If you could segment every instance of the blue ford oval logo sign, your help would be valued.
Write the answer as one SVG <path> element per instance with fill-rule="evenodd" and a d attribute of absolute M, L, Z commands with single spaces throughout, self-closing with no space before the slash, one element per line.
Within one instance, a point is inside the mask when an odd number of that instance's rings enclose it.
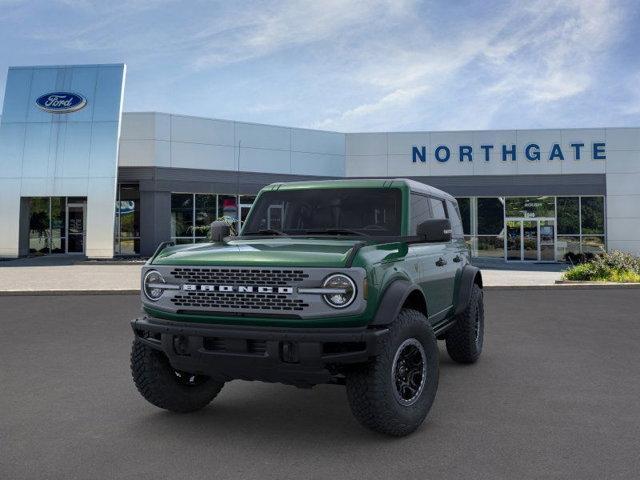
<path fill-rule="evenodd" d="M 51 93 L 48 93 L 37 98 L 36 105 L 42 110 L 50 113 L 59 114 L 70 113 L 75 112 L 85 107 L 87 103 L 86 98 L 79 94 L 67 92 L 55 92 Z"/>

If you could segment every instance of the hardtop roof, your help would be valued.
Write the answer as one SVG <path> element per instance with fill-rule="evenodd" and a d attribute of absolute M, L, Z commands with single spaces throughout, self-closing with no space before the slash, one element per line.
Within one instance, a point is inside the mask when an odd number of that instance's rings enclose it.
<path fill-rule="evenodd" d="M 441 190 L 431 186 L 414 180 L 403 178 L 386 179 L 364 178 L 361 179 L 356 178 L 352 179 L 316 180 L 289 182 L 279 182 L 268 185 L 264 189 L 269 191 L 286 190 L 312 189 L 317 188 L 398 188 L 402 185 L 406 186 L 412 191 L 423 194 L 450 200 L 455 202 L 455 198 L 449 194 Z"/>

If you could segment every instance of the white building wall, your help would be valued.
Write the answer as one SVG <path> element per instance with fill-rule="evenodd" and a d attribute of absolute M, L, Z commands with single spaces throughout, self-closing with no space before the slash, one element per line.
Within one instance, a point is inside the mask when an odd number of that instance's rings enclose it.
<path fill-rule="evenodd" d="M 615 249 L 633 252 L 640 255 L 640 128 L 619 128 L 606 130 L 608 148 L 606 166 L 607 210 L 607 237 L 609 250 Z"/>
<path fill-rule="evenodd" d="M 547 130 L 532 130 L 429 132 L 358 133 L 346 133 L 346 144 L 345 172 L 347 177 L 374 176 L 378 177 L 484 175 L 568 174 L 605 173 L 606 160 L 592 160 L 591 150 L 594 142 L 607 142 L 605 129 L 577 129 Z M 539 144 L 540 160 L 534 161 L 526 160 L 524 150 L 528 144 Z M 433 157 L 438 146 L 448 146 L 451 157 L 447 162 L 439 162 Z M 412 158 L 413 146 L 426 147 L 427 161 L 413 163 Z M 502 145 L 516 145 L 516 160 L 502 161 Z M 461 146 L 472 146 L 473 161 L 459 161 L 459 150 Z M 554 144 L 559 144 L 566 160 L 549 160 L 550 152 Z M 583 142 L 582 160 L 576 160 L 571 143 Z M 489 152 L 489 161 L 485 160 L 483 145 L 493 145 Z"/>
<path fill-rule="evenodd" d="M 344 177 L 345 134 L 312 130 L 158 113 L 124 113 L 123 118 L 123 128 L 119 161 L 119 166 L 147 166 L 273 173 Z"/>
<path fill-rule="evenodd" d="M 345 173 L 347 177 L 373 176 L 378 177 L 484 175 L 521 175 L 606 174 L 606 232 L 608 250 L 617 249 L 640 254 L 640 128 L 609 128 L 605 129 L 558 129 L 491 131 L 429 132 L 368 133 L 347 133 L 346 141 Z M 531 161 L 525 158 L 524 150 L 531 142 L 540 146 L 540 160 Z M 442 144 L 450 148 L 451 158 L 445 162 L 439 162 L 434 159 L 435 149 Z M 605 142 L 606 160 L 593 160 L 593 143 Z M 426 162 L 413 162 L 412 151 L 414 146 L 425 147 L 427 154 Z M 516 145 L 516 161 L 502 159 L 502 145 Z M 459 146 L 472 146 L 473 161 L 459 161 Z M 559 145 L 566 159 L 549 160 L 550 152 L 555 144 Z M 572 143 L 584 143 L 581 160 L 576 159 Z M 487 162 L 481 145 L 493 145 Z"/>
<path fill-rule="evenodd" d="M 124 113 L 119 162 L 120 166 L 148 166 L 291 174 L 340 177 L 371 177 L 521 175 L 606 174 L 607 240 L 609 249 L 619 249 L 640 254 L 640 128 L 507 130 L 440 132 L 338 133 L 157 113 Z M 449 147 L 451 157 L 445 163 L 434 160 L 435 149 L 442 145 Z M 524 151 L 528 144 L 539 144 L 540 160 L 527 160 Z M 593 143 L 605 142 L 606 160 L 593 160 Z M 502 145 L 516 145 L 516 160 L 502 160 Z M 426 148 L 427 162 L 413 162 L 412 151 L 414 146 Z M 473 161 L 459 161 L 460 146 L 472 146 Z M 555 144 L 560 146 L 565 159 L 548 159 Z M 579 160 L 575 158 L 573 143 L 584 143 Z M 483 145 L 492 145 L 487 162 Z M 5 135 L 20 135 L 20 132 L 6 132 Z M 7 198 L 14 196 L 5 192 Z"/>

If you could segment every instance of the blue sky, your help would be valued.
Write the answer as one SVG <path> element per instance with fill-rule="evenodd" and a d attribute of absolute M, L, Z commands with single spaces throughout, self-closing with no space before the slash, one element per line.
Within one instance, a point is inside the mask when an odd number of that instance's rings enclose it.
<path fill-rule="evenodd" d="M 625 126 L 640 126 L 640 2 L 631 0 L 431 1 L 389 0 L 251 1 L 177 1 L 160 0 L 100 1 L 84 0 L 42 1 L 0 0 L 0 99 L 3 95 L 6 70 L 9 65 L 25 65 L 126 62 L 128 66 L 125 111 L 157 111 L 342 131 L 445 130 Z"/>

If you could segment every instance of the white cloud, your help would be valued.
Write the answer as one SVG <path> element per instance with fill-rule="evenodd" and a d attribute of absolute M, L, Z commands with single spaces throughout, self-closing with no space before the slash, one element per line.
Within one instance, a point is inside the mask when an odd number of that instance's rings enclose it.
<path fill-rule="evenodd" d="M 490 93 L 504 95 L 520 95 L 531 102 L 552 102 L 584 92 L 590 86 L 593 67 L 593 57 L 609 44 L 615 36 L 616 25 L 620 20 L 620 13 L 609 0 L 575 1 L 541 1 L 534 5 L 533 13 L 527 16 L 527 22 L 516 30 L 491 43 L 485 55 L 491 62 L 495 77 L 500 79 L 487 89 Z"/>
<path fill-rule="evenodd" d="M 365 103 L 339 114 L 337 118 L 331 118 L 316 122 L 312 126 L 313 128 L 328 129 L 332 129 L 341 124 L 349 124 L 352 122 L 358 122 L 362 118 L 383 115 L 390 110 L 408 106 L 411 102 L 425 93 L 428 89 L 427 85 L 410 88 L 402 88 L 395 90 L 372 103 Z"/>
<path fill-rule="evenodd" d="M 46 23 L 18 31 L 16 35 L 40 43 L 43 55 L 53 52 L 68 58 L 124 59 L 130 66 L 130 72 L 141 71 L 146 82 L 155 76 L 154 84 L 136 89 L 145 92 L 145 98 L 153 98 L 152 90 L 185 85 L 196 89 L 203 101 L 191 106 L 196 90 L 183 97 L 179 109 L 188 104 L 193 114 L 208 115 L 222 110 L 249 120 L 284 123 L 295 117 L 297 124 L 339 130 L 383 130 L 407 128 L 489 128 L 498 120 L 505 123 L 505 112 L 531 112 L 589 94 L 602 73 L 597 68 L 622 30 L 625 12 L 618 0 L 534 0 L 529 2 L 490 0 L 483 4 L 439 3 L 434 0 L 283 0 L 259 2 L 249 0 L 176 3 L 170 0 L 99 1 L 95 0 L 58 0 L 76 7 L 68 25 Z M 21 2 L 21 9 L 39 10 L 30 2 Z M 226 89 L 235 91 L 235 97 L 219 94 Z"/>
<path fill-rule="evenodd" d="M 447 98 L 452 107 L 456 104 L 456 88 L 465 84 L 476 93 L 472 105 L 463 105 L 459 128 L 488 128 L 493 117 L 486 112 L 498 113 L 500 104 L 518 102 L 525 109 L 527 104 L 538 106 L 569 98 L 587 91 L 593 83 L 595 57 L 601 54 L 613 41 L 622 15 L 620 9 L 610 0 L 568 1 L 538 0 L 521 9 L 517 4 L 502 9 L 495 19 L 472 20 L 457 26 L 461 33 L 431 46 L 426 42 L 418 48 L 407 50 L 406 38 L 386 50 L 379 61 L 375 57 L 357 73 L 358 81 L 369 86 L 374 98 L 316 123 L 325 127 L 348 130 L 359 129 L 364 125 L 382 129 L 387 118 L 399 118 L 406 110 L 407 102 L 404 96 L 394 93 L 405 91 L 419 92 L 411 100 L 419 99 L 425 113 L 429 113 L 429 104 L 440 104 L 442 98 Z M 452 108 L 444 122 L 447 126 L 456 123 L 456 108 Z M 370 117 L 372 111 L 386 113 L 372 124 Z M 478 115 L 466 113 L 475 106 Z M 428 37 L 430 32 L 416 32 Z M 429 29 L 436 29 L 437 25 L 431 24 Z"/>
<path fill-rule="evenodd" d="M 402 15 L 410 2 L 395 2 L 391 0 L 324 0 L 320 2 L 311 0 L 289 0 L 274 2 L 257 14 L 252 8 L 243 13 L 225 17 L 222 21 L 201 30 L 195 36 L 202 44 L 200 51 L 205 50 L 196 56 L 194 63 L 198 68 L 217 66 L 262 57 L 281 50 L 322 41 L 332 43 L 340 36 L 349 36 L 349 30 L 367 26 L 384 12 L 388 15 Z"/>

